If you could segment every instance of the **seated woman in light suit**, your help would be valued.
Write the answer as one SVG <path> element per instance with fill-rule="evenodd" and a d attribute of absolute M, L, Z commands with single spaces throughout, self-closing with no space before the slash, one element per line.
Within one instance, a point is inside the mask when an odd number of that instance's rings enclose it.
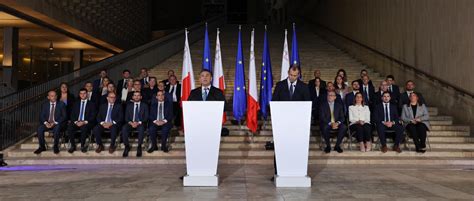
<path fill-rule="evenodd" d="M 419 102 L 419 98 L 417 93 L 413 92 L 409 98 L 411 103 L 403 105 L 401 119 L 404 123 L 406 129 L 408 133 L 413 139 L 416 148 L 416 152 L 425 153 L 426 149 L 426 141 L 427 131 L 430 127 L 429 119 L 429 115 L 428 111 L 426 107 L 423 103 Z"/>
<path fill-rule="evenodd" d="M 350 125 L 349 127 L 351 131 L 356 132 L 357 141 L 359 142 L 360 146 L 360 151 L 362 152 L 371 151 L 372 144 L 371 143 L 371 138 L 370 111 L 368 106 L 364 104 L 364 99 L 361 92 L 357 92 L 354 99 L 354 104 L 349 107 L 349 119 Z"/>

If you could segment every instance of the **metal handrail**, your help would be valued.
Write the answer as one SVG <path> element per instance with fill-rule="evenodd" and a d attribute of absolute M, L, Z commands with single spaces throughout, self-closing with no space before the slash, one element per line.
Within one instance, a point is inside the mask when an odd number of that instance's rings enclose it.
<path fill-rule="evenodd" d="M 445 80 L 436 76 L 430 74 L 406 63 L 390 56 L 383 53 L 373 48 L 361 43 L 338 32 L 326 26 L 312 20 L 308 18 L 305 18 L 305 20 L 338 36 L 358 45 L 375 53 L 393 62 L 397 63 L 402 67 L 413 71 L 417 74 L 423 75 L 424 76 L 431 80 L 439 83 L 444 86 L 448 88 L 452 88 L 460 94 L 466 96 L 466 95 L 472 97 L 470 98 L 474 98 L 474 94 L 463 89 L 453 85 Z"/>
<path fill-rule="evenodd" d="M 83 68 L 75 70 L 72 72 L 44 83 L 34 86 L 29 87 L 23 90 L 0 98 L 0 112 L 10 109 L 37 97 L 38 96 L 45 96 L 48 90 L 52 90 L 57 88 L 61 82 L 66 82 L 69 84 L 76 84 L 95 74 L 96 76 L 102 69 L 110 69 L 128 59 L 143 53 L 159 44 L 163 44 L 183 36 L 182 30 L 180 30 L 138 47 L 118 54 Z M 204 21 L 199 23 L 195 24 L 187 29 L 191 31 L 205 25 Z M 210 23 L 220 20 L 222 16 L 216 16 L 207 21 Z M 76 74 L 80 74 L 80 77 L 75 77 Z M 37 89 L 43 89 L 39 93 Z M 7 99 L 11 99 L 9 103 Z M 50 84 L 50 87 L 46 86 Z"/>

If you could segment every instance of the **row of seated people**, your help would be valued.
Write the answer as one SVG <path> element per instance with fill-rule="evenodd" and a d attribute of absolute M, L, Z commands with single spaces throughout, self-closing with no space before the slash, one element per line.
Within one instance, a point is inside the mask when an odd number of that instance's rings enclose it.
<path fill-rule="evenodd" d="M 383 153 L 388 152 L 386 131 L 390 130 L 395 133 L 393 150 L 400 153 L 400 143 L 403 139 L 404 130 L 406 129 L 413 139 L 417 152 L 424 153 L 426 149 L 426 132 L 430 128 L 428 111 L 421 93 L 414 91 L 415 85 L 414 81 L 406 81 L 405 93 L 400 93 L 399 87 L 394 84 L 394 77 L 390 75 L 381 83 L 379 91 L 376 92 L 366 70 L 361 70 L 361 79 L 351 82 L 352 90 L 348 88 L 344 69 L 339 70 L 335 79 L 335 83 L 322 81 L 319 69 L 314 72 L 315 79 L 311 80 L 307 84 L 298 80 L 299 68 L 292 66 L 288 72 L 288 79 L 278 82 L 271 100 L 276 101 L 313 101 L 313 108 L 312 115 L 319 123 L 322 136 L 326 144 L 325 152 L 329 153 L 331 149 L 330 140 L 331 132 L 337 132 L 337 140 L 334 148 L 337 152 L 342 153 L 341 143 L 347 132 L 346 121 L 351 132 L 355 133 L 362 152 L 371 151 L 372 143 L 372 129 L 377 130 Z"/>
<path fill-rule="evenodd" d="M 33 152 L 39 154 L 46 150 L 46 145 L 44 132 L 50 130 L 53 132 L 54 140 L 53 150 L 56 155 L 60 152 L 59 146 L 60 134 L 62 129 L 66 128 L 71 146 L 68 152 L 73 153 L 76 149 L 75 135 L 78 131 L 81 135 L 80 140 L 82 152 L 87 152 L 88 148 L 85 144 L 87 138 L 91 131 L 98 146 L 95 152 L 100 153 L 105 149 L 102 140 L 102 136 L 105 130 L 110 132 L 111 140 L 109 148 L 109 153 L 114 153 L 116 149 L 116 140 L 120 131 L 125 148 L 122 156 L 127 158 L 131 147 L 129 138 L 132 131 L 136 131 L 138 135 L 137 157 L 142 157 L 142 147 L 145 135 L 145 130 L 147 130 L 151 140 L 151 145 L 147 152 L 151 153 L 158 150 L 157 141 L 157 132 L 161 131 L 161 150 L 165 152 L 169 151 L 167 141 L 170 131 L 173 126 L 172 122 L 178 120 L 173 117 L 180 115 L 174 111 L 176 100 L 180 93 L 172 89 L 177 86 L 174 74 L 169 74 L 169 86 L 170 90 L 162 90 L 158 89 L 153 95 L 150 100 L 144 100 L 144 89 L 154 89 L 153 81 L 155 78 L 151 77 L 140 84 L 140 78 L 134 81 L 134 90 L 128 93 L 129 99 L 122 102 L 116 99 L 118 96 L 114 89 L 114 83 L 107 83 L 107 77 L 101 77 L 105 82 L 104 86 L 107 86 L 107 93 L 101 96 L 107 100 L 99 103 L 93 101 L 92 97 L 95 91 L 87 88 L 93 83 L 87 82 L 84 88 L 80 89 L 77 100 L 62 98 L 53 90 L 49 91 L 47 96 L 48 100 L 42 107 L 40 114 L 40 125 L 37 131 L 39 142 L 39 148 Z M 226 101 L 223 93 L 217 88 L 210 86 L 212 78 L 210 71 L 202 71 L 200 78 L 202 86 L 191 91 L 189 100 L 196 101 Z M 60 93 L 64 91 L 66 95 L 68 93 L 64 84 Z M 68 114 L 68 105 L 72 105 Z"/>
<path fill-rule="evenodd" d="M 80 134 L 81 152 L 87 152 L 88 148 L 85 144 L 88 135 L 92 132 L 98 146 L 95 151 L 99 153 L 105 149 L 102 140 L 102 136 L 107 129 L 110 133 L 110 140 L 109 153 L 113 154 L 116 149 L 116 142 L 117 136 L 120 131 L 125 148 L 123 153 L 123 157 L 127 157 L 131 147 L 129 140 L 132 131 L 135 130 L 138 134 L 137 158 L 142 156 L 142 147 L 146 128 L 151 140 L 151 147 L 147 150 L 149 153 L 158 150 L 157 141 L 157 132 L 161 131 L 161 150 L 168 153 L 167 140 L 172 126 L 173 116 L 172 103 L 164 91 L 158 91 L 154 97 L 155 101 L 149 106 L 146 102 L 142 101 L 142 96 L 139 91 L 133 92 L 132 99 L 126 106 L 124 111 L 123 107 L 116 102 L 117 96 L 114 91 L 108 93 L 106 98 L 108 102 L 101 104 L 98 109 L 96 104 L 88 99 L 87 90 L 83 88 L 79 90 L 79 99 L 73 103 L 72 110 L 68 120 L 65 103 L 61 101 L 57 101 L 57 96 L 54 90 L 48 92 L 48 101 L 42 107 L 40 114 L 40 125 L 37 131 L 39 142 L 39 148 L 33 153 L 38 154 L 46 150 L 44 132 L 50 130 L 53 132 L 54 139 L 53 152 L 59 154 L 59 143 L 60 133 L 62 129 L 66 128 L 71 146 L 67 152 L 72 153 L 76 150 L 76 143 L 75 136 L 78 130 Z"/>

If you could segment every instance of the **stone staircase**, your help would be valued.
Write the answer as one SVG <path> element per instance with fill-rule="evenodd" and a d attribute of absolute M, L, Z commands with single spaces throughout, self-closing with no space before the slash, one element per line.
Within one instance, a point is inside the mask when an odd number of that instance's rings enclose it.
<path fill-rule="evenodd" d="M 357 151 L 356 143 L 351 144 L 353 151 L 350 150 L 348 141 L 343 144 L 344 153 L 339 154 L 334 152 L 325 155 L 319 148 L 320 135 L 318 126 L 311 126 L 310 164 L 407 164 L 428 165 L 474 165 L 474 141 L 469 126 L 455 124 L 452 117 L 440 114 L 437 108 L 430 105 L 429 110 L 431 117 L 432 130 L 428 133 L 431 150 L 423 154 L 415 153 L 413 143 L 408 144 L 412 151 L 408 151 L 407 147 L 399 154 L 392 151 L 385 153 L 375 150 L 371 152 L 363 153 Z M 128 159 L 121 158 L 123 147 L 121 147 L 112 155 L 105 151 L 100 154 L 93 152 L 95 146 L 91 146 L 88 154 L 77 151 L 73 154 L 67 153 L 66 148 L 62 148 L 61 154 L 55 156 L 50 149 L 38 156 L 32 153 L 37 147 L 37 138 L 33 137 L 8 149 L 5 154 L 9 164 L 132 164 L 185 164 L 184 138 L 175 128 L 172 132 L 171 143 L 172 149 L 168 154 L 158 151 L 151 154 L 144 152 L 144 158 L 135 158 L 136 148 L 136 140 L 132 140 L 132 150 Z M 358 78 L 363 65 L 346 54 L 326 42 L 313 33 L 303 30 L 299 30 L 298 37 L 303 78 L 306 81 L 312 78 L 314 69 L 320 69 L 324 80 L 334 81 L 335 72 L 340 68 L 344 68 L 347 72 L 349 82 Z M 230 130 L 230 135 L 221 139 L 219 164 L 273 164 L 273 151 L 268 151 L 264 149 L 265 142 L 272 139 L 271 122 L 267 121 L 264 128 L 262 119 L 259 123 L 261 127 L 257 134 L 252 135 L 245 126 L 233 125 L 229 120 L 223 125 Z M 229 25 L 221 29 L 221 45 L 224 69 L 226 80 L 226 95 L 228 102 L 232 104 L 233 80 L 237 35 L 237 26 Z M 276 82 L 280 77 L 280 70 L 282 49 L 283 29 L 269 30 L 270 53 L 272 58 L 274 81 Z M 182 53 L 178 53 L 152 69 L 150 73 L 160 80 L 165 79 L 167 70 L 174 69 L 179 79 L 181 75 Z M 198 87 L 198 73 L 201 66 L 203 43 L 199 41 L 191 46 L 191 50 L 196 83 Z M 260 83 L 260 66 L 263 43 L 263 27 L 257 27 L 255 42 L 258 86 Z M 243 39 L 246 73 L 248 73 L 248 63 L 250 32 L 250 27 L 243 27 Z M 384 78 L 378 73 L 368 69 L 372 80 L 376 86 Z M 211 35 L 211 46 L 214 46 L 215 35 Z M 52 137 L 47 137 L 48 144 L 52 144 Z M 110 142 L 106 140 L 105 145 L 107 149 Z M 230 111 L 228 120 L 232 119 Z M 378 139 L 374 135 L 374 140 Z"/>

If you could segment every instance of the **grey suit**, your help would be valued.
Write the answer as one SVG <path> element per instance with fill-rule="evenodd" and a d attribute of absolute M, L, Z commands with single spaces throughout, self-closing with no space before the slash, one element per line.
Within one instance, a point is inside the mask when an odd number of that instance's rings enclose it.
<path fill-rule="evenodd" d="M 430 129 L 429 114 L 427 109 L 425 105 L 423 104 L 417 106 L 416 117 L 413 116 L 413 112 L 411 106 L 409 105 L 403 105 L 402 113 L 401 118 L 405 126 L 412 122 L 410 121 L 417 118 L 419 118 L 421 119 L 421 123 L 425 124 L 428 129 Z"/>

